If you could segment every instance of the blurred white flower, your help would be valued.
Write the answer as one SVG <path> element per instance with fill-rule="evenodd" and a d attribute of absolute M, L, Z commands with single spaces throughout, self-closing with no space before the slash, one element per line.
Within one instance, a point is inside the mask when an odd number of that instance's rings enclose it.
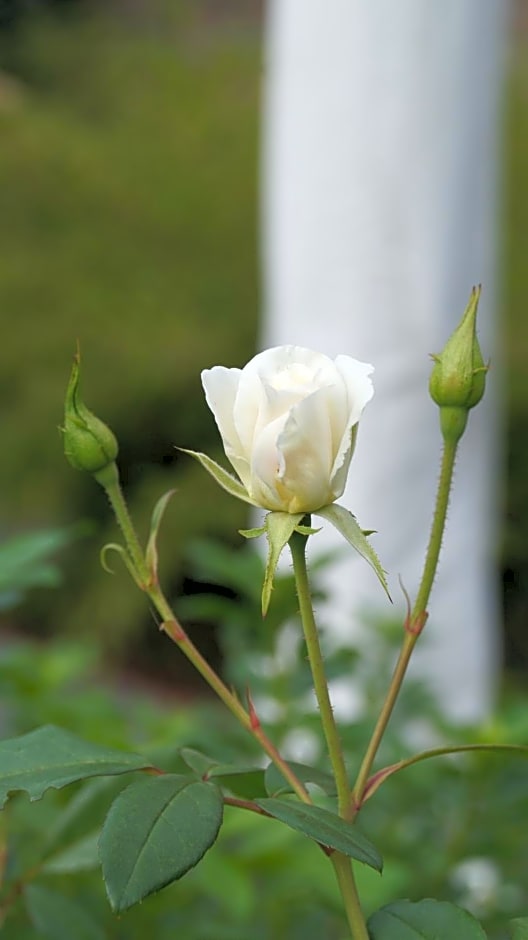
<path fill-rule="evenodd" d="M 310 729 L 297 727 L 290 730 L 284 737 L 281 743 L 281 752 L 287 759 L 307 763 L 309 764 L 318 760 L 321 755 L 321 743 L 320 739 L 316 733 Z"/>
<path fill-rule="evenodd" d="M 501 883 L 501 874 L 497 865 L 492 859 L 485 857 L 473 857 L 465 859 L 458 864 L 452 873 L 451 880 L 461 895 L 461 903 L 477 916 L 482 916 L 496 905 Z"/>

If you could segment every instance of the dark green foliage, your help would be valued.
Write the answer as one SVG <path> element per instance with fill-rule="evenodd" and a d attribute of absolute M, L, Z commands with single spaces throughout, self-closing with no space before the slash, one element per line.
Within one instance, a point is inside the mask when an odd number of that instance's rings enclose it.
<path fill-rule="evenodd" d="M 270 815 L 297 831 L 306 835 L 320 844 L 332 848 L 381 872 L 382 868 L 382 860 L 378 851 L 361 833 L 357 828 L 339 817 L 336 813 L 330 812 L 322 807 L 302 804 L 298 801 L 274 798 L 256 799 L 257 805 Z"/>
<path fill-rule="evenodd" d="M 108 896 L 113 909 L 118 912 L 125 910 L 155 891 L 178 879 L 196 865 L 217 838 L 223 815 L 223 803 L 221 791 L 214 784 L 183 775 L 166 774 L 149 780 L 143 780 L 127 787 L 113 804 L 106 818 L 99 842 L 99 849 Z"/>
<path fill-rule="evenodd" d="M 31 532 L 11 537 L 0 544 L 0 611 L 8 610 L 20 604 L 29 590 L 37 588 L 48 588 L 57 587 L 63 583 L 60 567 L 55 558 L 57 554 L 82 534 L 87 534 L 90 527 L 77 526 L 68 528 L 43 530 L 38 532 Z"/>
<path fill-rule="evenodd" d="M 514 669 L 525 670 L 528 662 L 528 646 L 526 626 L 528 619 L 528 490 L 526 483 L 528 472 L 528 399 L 526 375 L 526 364 L 528 360 L 528 322 L 527 309 L 528 287 L 528 190 L 526 172 L 528 160 L 528 63 L 526 35 L 526 31 L 511 51 L 511 68 L 506 89 L 506 119 L 504 227 L 502 262 L 505 338 L 504 360 L 501 364 L 500 350 L 491 360 L 504 368 L 506 400 L 506 424 L 508 448 L 505 487 L 505 523 L 502 553 L 507 635 L 506 653 L 507 665 Z"/>
<path fill-rule="evenodd" d="M 369 922 L 369 930 L 372 940 L 454 940 L 486 940 L 485 934 L 477 921 L 465 911 L 448 903 L 425 898 L 425 900 L 413 903 L 407 900 L 395 902 L 373 915 Z"/>
<path fill-rule="evenodd" d="M 62 729 L 47 724 L 21 736 L 0 742 L 0 809 L 4 804 L 8 796 L 22 790 L 27 792 L 31 800 L 39 800 L 49 788 L 61 788 L 74 782 L 95 776 L 128 773 L 148 766 L 148 762 L 138 756 L 91 744 Z"/>
<path fill-rule="evenodd" d="M 180 756 L 189 768 L 200 778 L 216 781 L 225 790 L 237 796 L 253 799 L 258 796 L 266 796 L 266 789 L 264 783 L 265 773 L 263 769 L 245 765 L 236 764 L 230 765 L 221 763 L 192 748 L 185 747 L 180 749 Z"/>
<path fill-rule="evenodd" d="M 304 783 L 315 783 L 326 795 L 335 795 L 336 791 L 335 781 L 332 774 L 311 767 L 297 762 L 289 761 L 289 765 L 299 779 Z M 269 764 L 266 769 L 265 780 L 266 788 L 268 795 L 274 797 L 286 792 L 291 792 L 292 788 L 275 765 Z"/>
<path fill-rule="evenodd" d="M 97 533 L 68 558 L 68 589 L 53 606 L 40 594 L 23 617 L 27 624 L 97 632 L 109 646 L 120 647 L 124 633 L 149 620 L 142 598 L 134 591 L 121 591 L 119 580 L 100 576 L 97 548 L 117 535 L 103 493 L 65 463 L 57 427 L 62 419 L 64 390 L 77 338 L 83 354 L 83 386 L 86 403 L 112 426 L 120 442 L 120 462 L 128 499 L 143 537 L 154 500 L 170 486 L 178 487 L 178 514 L 167 513 L 163 537 L 164 583 L 180 582 L 182 549 L 190 534 L 234 533 L 246 521 L 243 507 L 219 492 L 190 458 L 177 454 L 174 444 L 218 452 L 217 431 L 200 392 L 199 370 L 219 362 L 241 366 L 253 353 L 257 313 L 256 172 L 259 64 L 258 39 L 252 19 L 223 17 L 214 29 L 203 18 L 203 4 L 166 3 L 153 2 L 141 23 L 124 14 L 29 20 L 16 43 L 4 47 L 5 72 L 0 71 L 0 175 L 5 182 L 0 195 L 0 308 L 4 325 L 0 358 L 0 410 L 2 429 L 1 490 L 11 496 L 2 506 L 3 525 L 18 529 L 88 517 L 97 523 Z"/>
<path fill-rule="evenodd" d="M 219 641 L 223 657 L 223 670 L 226 677 L 242 692 L 250 676 L 252 692 L 265 691 L 282 699 L 295 697 L 311 689 L 311 676 L 307 667 L 298 670 L 277 668 L 263 680 L 255 669 L 255 648 L 267 657 L 274 656 L 279 630 L 283 625 L 297 616 L 298 608 L 293 573 L 285 569 L 275 580 L 270 607 L 265 618 L 262 617 L 261 596 L 265 567 L 265 559 L 247 546 L 235 549 L 208 539 L 197 539 L 190 542 L 185 555 L 188 571 L 196 587 L 203 585 L 202 592 L 174 599 L 176 613 L 185 623 L 196 624 L 215 623 L 219 629 Z M 327 554 L 319 557 L 311 568 L 314 575 L 337 554 Z M 319 602 L 324 596 L 316 581 L 313 590 L 314 601 Z M 298 647 L 300 640 L 298 636 L 293 642 Z M 331 659 L 329 666 L 331 675 L 333 664 Z M 347 651 L 342 656 L 354 655 Z"/>
<path fill-rule="evenodd" d="M 78 940 L 104 940 L 104 933 L 100 924 L 92 918 L 89 910 L 63 895 L 45 888 L 40 885 L 32 884 L 25 889 L 24 895 L 30 920 L 38 932 L 38 936 L 46 937 L 50 940 L 69 940 L 73 936 Z"/>
<path fill-rule="evenodd" d="M 433 896 L 471 907 L 484 921 L 491 940 L 505 940 L 504 926 L 509 917 L 526 914 L 528 897 L 524 873 L 528 868 L 524 821 L 528 816 L 528 789 L 525 762 L 512 757 L 473 753 L 427 761 L 392 776 L 361 811 L 360 826 L 385 857 L 382 878 L 361 865 L 357 871 L 361 896 L 369 913 L 399 896 Z M 279 774 L 255 768 L 258 751 L 249 736 L 217 708 L 171 702 L 170 707 L 152 706 L 133 689 L 111 698 L 102 685 L 94 654 L 85 648 L 59 645 L 35 650 L 31 645 L 6 647 L 0 660 L 0 673 L 8 735 L 23 732 L 46 720 L 69 727 L 87 739 L 144 754 L 144 760 L 174 774 L 196 773 L 196 783 L 207 780 L 241 798 L 262 800 L 264 784 L 271 794 L 284 792 Z M 155 926 L 160 937 L 176 928 L 191 938 L 207 938 L 206 920 L 214 918 L 219 935 L 241 940 L 248 936 L 292 936 L 301 923 L 309 940 L 323 936 L 336 940 L 342 937 L 341 908 L 331 870 L 319 849 L 308 844 L 299 852 L 302 836 L 283 824 L 227 806 L 222 830 L 212 851 L 175 886 L 126 915 L 127 937 L 141 938 L 141 931 Z M 250 620 L 259 603 L 263 561 L 244 550 L 239 559 L 218 546 L 202 543 L 198 556 L 208 581 L 226 581 L 240 591 L 237 602 L 205 594 L 208 616 L 218 619 L 230 641 L 225 644 L 227 673 L 247 680 L 257 703 L 271 694 L 277 703 L 274 721 L 265 723 L 280 748 L 291 738 L 291 728 L 302 728 L 315 757 L 315 769 L 293 765 L 326 809 L 335 809 L 317 715 L 307 704 L 308 675 L 300 641 L 293 642 L 287 656 L 278 657 L 284 621 L 291 621 L 288 630 L 300 635 L 288 602 L 291 574 L 278 576 L 268 621 Z M 111 804 L 128 781 L 121 777 L 90 781 L 59 793 L 50 790 L 40 802 L 29 805 L 24 797 L 12 797 L 3 815 L 8 835 L 4 900 L 29 869 L 44 888 L 63 893 L 105 923 L 111 923 L 102 893 L 96 850 L 99 830 Z M 419 715 L 420 733 L 454 746 L 467 742 L 525 743 L 528 736 L 527 712 L 523 701 L 505 707 L 487 728 L 453 729 L 441 722 L 424 690 L 412 682 L 405 690 L 379 757 L 380 768 L 416 751 L 407 738 Z M 327 657 L 334 678 L 347 674 L 366 705 L 356 721 L 342 723 L 342 736 L 351 773 L 364 747 L 382 691 L 386 686 L 401 625 L 370 625 L 374 641 L 367 659 L 350 650 Z M 462 871 L 473 863 L 491 866 L 496 882 L 483 897 L 474 894 Z M 15 937 L 24 937 L 23 899 L 5 922 Z M 271 679 L 262 674 L 255 649 L 274 661 L 279 671 Z M 247 637 L 243 622 L 255 624 Z"/>
<path fill-rule="evenodd" d="M 5 325 L 0 353 L 1 488 L 11 496 L 2 507 L 3 525 L 15 530 L 90 517 L 99 526 L 91 541 L 69 557 L 68 590 L 51 613 L 51 600 L 40 594 L 23 616 L 26 626 L 94 630 L 114 649 L 148 618 L 140 596 L 120 590 L 116 579 L 101 579 L 96 549 L 116 536 L 103 494 L 67 468 L 55 429 L 61 420 L 63 392 L 77 337 L 84 351 L 87 401 L 118 434 L 127 495 L 145 535 L 150 509 L 161 492 L 174 485 L 180 492 L 177 516 L 168 512 L 163 538 L 164 578 L 178 588 L 181 583 L 183 546 L 190 534 L 221 534 L 228 538 L 247 521 L 243 507 L 219 491 L 190 460 L 175 453 L 173 443 L 219 455 L 216 429 L 201 396 L 198 371 L 217 362 L 242 365 L 254 350 L 257 307 L 257 139 L 261 51 L 256 5 L 232 3 L 215 16 L 206 0 L 117 4 L 111 16 L 107 4 L 62 3 L 77 15 L 65 17 L 31 15 L 16 35 L 0 43 L 0 175 L 5 182 L 0 195 L 0 311 Z M 525 168 L 528 157 L 526 40 L 521 36 L 512 54 L 507 99 L 502 321 L 506 326 L 505 384 L 508 394 L 508 443 L 507 515 L 502 564 L 505 578 L 509 661 L 514 665 L 528 660 L 523 628 L 528 612 L 527 493 L 526 481 L 528 427 L 525 364 L 528 355 L 526 242 L 528 202 Z M 492 351 L 492 370 L 501 358 Z"/>
<path fill-rule="evenodd" d="M 191 940 L 210 940 L 210 923 L 215 923 L 215 937 L 236 940 L 301 937 L 305 940 L 342 940 L 345 930 L 334 875 L 321 850 L 281 822 L 227 806 L 217 843 L 185 877 L 115 921 L 105 897 L 97 855 L 97 839 L 110 805 L 130 782 L 128 776 L 93 779 L 61 791 L 50 790 L 39 802 L 30 804 L 24 796 L 12 797 L 2 815 L 8 855 L 4 884 L 0 892 L 0 909 L 25 871 L 33 870 L 31 884 L 46 890 L 39 916 L 44 917 L 56 894 L 69 900 L 112 937 L 141 940 L 152 932 L 161 940 L 180 934 Z M 528 855 L 524 821 L 528 816 L 527 764 L 515 758 L 470 754 L 424 762 L 390 778 L 361 812 L 360 828 L 385 856 L 383 876 L 361 865 L 357 869 L 359 890 L 369 914 L 398 897 L 435 897 L 471 908 L 484 923 L 489 940 L 507 940 L 507 919 L 526 915 Z M 257 754 L 253 740 L 216 707 L 192 705 L 170 698 L 162 706 L 151 703 L 128 680 L 116 697 L 108 692 L 89 650 L 56 645 L 47 648 L 11 647 L 2 652 L 0 675 L 11 735 L 51 720 L 77 729 L 86 738 L 145 755 L 146 760 L 174 774 L 188 774 L 190 769 L 242 797 L 262 796 L 263 773 L 252 771 Z M 409 720 L 419 715 L 421 727 L 438 741 L 525 742 L 528 737 L 527 710 L 522 700 L 503 707 L 492 723 L 479 729 L 449 729 L 439 720 L 422 690 L 412 685 L 407 689 L 380 756 L 380 767 L 412 752 L 408 738 Z M 322 805 L 332 809 L 332 797 L 324 795 L 328 765 L 318 733 L 318 715 L 306 709 L 304 695 L 266 728 L 280 746 L 292 724 L 306 730 L 319 751 L 315 773 L 296 768 L 305 781 L 313 780 Z M 371 627 L 376 639 L 369 662 L 342 659 L 342 665 L 368 703 L 386 681 L 393 655 L 394 630 Z M 341 725 L 348 764 L 353 771 L 376 710 L 369 703 L 357 721 Z M 486 862 L 496 871 L 496 884 L 486 896 L 475 895 L 461 876 L 462 867 L 472 860 Z M 25 890 L 9 913 L 1 934 L 12 940 L 25 939 L 29 926 Z M 282 688 L 288 697 L 290 683 L 286 667 L 273 694 Z M 281 781 L 268 770 L 265 778 L 273 788 Z M 301 654 L 289 667 L 292 674 L 302 662 Z M 261 676 L 260 695 L 266 684 Z"/>
<path fill-rule="evenodd" d="M 528 918 L 517 918 L 512 921 L 512 940 L 528 940 Z"/>

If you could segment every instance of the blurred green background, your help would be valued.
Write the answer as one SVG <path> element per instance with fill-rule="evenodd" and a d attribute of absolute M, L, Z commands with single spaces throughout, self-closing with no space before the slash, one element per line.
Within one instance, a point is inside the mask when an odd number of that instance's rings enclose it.
<path fill-rule="evenodd" d="M 260 50 L 259 19 L 241 4 L 172 3 L 108 4 L 105 9 L 79 3 L 57 4 L 14 20 L 2 33 L 0 85 L 0 307 L 3 325 L 0 371 L 2 530 L 10 532 L 87 518 L 95 521 L 95 530 L 64 559 L 67 589 L 53 595 L 36 592 L 18 622 L 36 631 L 90 631 L 118 650 L 126 633 L 132 645 L 148 615 L 138 593 L 101 574 L 98 548 L 116 534 L 102 490 L 65 464 L 59 432 L 65 386 L 77 338 L 83 354 L 83 386 L 88 404 L 114 428 L 120 440 L 120 468 L 133 515 L 144 534 L 154 501 L 169 487 L 178 487 L 177 512 L 168 513 L 164 531 L 165 582 L 178 588 L 183 578 L 182 551 L 190 535 L 226 533 L 232 540 L 246 516 L 234 500 L 219 498 L 215 486 L 191 459 L 177 455 L 174 444 L 218 453 L 218 435 L 201 393 L 199 370 L 219 362 L 244 362 L 254 351 L 258 302 L 256 225 Z"/>
<path fill-rule="evenodd" d="M 317 847 L 280 822 L 227 806 L 218 842 L 186 876 L 117 917 L 112 914 L 104 892 L 97 849 L 99 830 L 112 801 L 130 784 L 130 775 L 95 779 L 49 792 L 33 804 L 21 793 L 12 794 L 0 816 L 0 932 L 3 940 L 140 940 L 154 936 L 159 940 L 343 940 L 347 933 L 337 886 L 330 866 Z M 489 940 L 513 940 L 508 921 L 528 913 L 528 844 L 524 822 L 528 817 L 527 755 L 476 754 L 426 761 L 391 777 L 361 812 L 360 828 L 383 853 L 383 876 L 362 865 L 356 866 L 360 896 L 367 915 L 397 897 L 434 897 L 467 906 L 482 922 Z M 90 741 L 140 753 L 166 772 L 189 773 L 185 748 L 198 749 L 214 762 L 260 767 L 258 744 L 217 703 L 203 699 L 182 701 L 181 690 L 171 696 L 139 683 L 137 675 L 104 673 L 93 645 L 56 638 L 42 642 L 4 641 L 0 663 L 2 737 L 25 733 L 49 721 Z M 310 762 L 320 770 L 329 769 L 318 714 L 306 701 L 312 683 L 298 628 L 290 656 L 276 657 L 274 673 L 266 677 L 260 667 L 274 655 L 277 631 L 291 623 L 296 604 L 290 570 L 278 577 L 269 616 L 264 623 L 259 615 L 264 562 L 258 554 L 195 542 L 194 571 L 196 578 L 231 587 L 238 595 L 231 599 L 210 593 L 181 599 L 177 610 L 185 616 L 212 618 L 219 622 L 226 681 L 242 689 L 248 682 L 260 712 L 271 695 L 275 710 L 266 723 L 281 752 L 294 756 L 295 742 L 310 746 Z M 437 743 L 527 743 L 528 723 L 525 695 L 509 694 L 491 719 L 477 727 L 448 727 L 425 688 L 413 679 L 406 683 L 379 753 L 380 766 L 392 764 L 415 749 L 424 730 Z M 376 639 L 365 658 L 353 650 L 330 650 L 322 630 L 327 675 L 352 681 L 364 706 L 353 722 L 341 722 L 341 735 L 351 772 L 367 743 L 401 638 L 401 624 L 372 624 Z M 259 794 L 255 778 L 234 794 L 245 797 Z M 318 600 L 320 567 L 311 575 Z M 320 790 L 313 796 L 333 808 Z"/>
<path fill-rule="evenodd" d="M 175 444 L 220 455 L 215 425 L 203 402 L 198 372 L 217 362 L 241 364 L 255 351 L 258 308 L 257 180 L 263 5 L 255 0 L 116 0 L 103 4 L 69 0 L 45 4 L 0 0 L 0 428 L 0 608 L 4 604 L 0 678 L 1 735 L 22 733 L 48 720 L 99 742 L 146 751 L 170 769 L 182 744 L 201 747 L 223 758 L 256 758 L 254 744 L 206 701 L 182 700 L 183 664 L 154 629 L 151 614 L 117 562 L 114 578 L 101 572 L 98 549 L 117 534 L 101 489 L 65 464 L 59 432 L 64 393 L 77 340 L 83 353 L 83 386 L 87 403 L 111 425 L 121 441 L 120 465 L 129 503 L 144 535 L 154 501 L 171 486 L 179 490 L 162 526 L 162 577 L 184 618 L 197 624 L 200 648 L 214 656 L 220 643 L 227 680 L 242 686 L 255 666 L 254 647 L 270 657 L 276 629 L 292 615 L 291 578 L 278 587 L 264 629 L 258 611 L 261 571 L 258 558 L 230 554 L 246 511 L 217 488 L 193 461 L 175 452 Z M 190 875 L 120 919 L 110 916 L 98 870 L 94 838 L 116 784 L 103 780 L 79 789 L 50 793 L 35 806 L 16 796 L 2 817 L 8 846 L 7 895 L 21 873 L 50 856 L 37 879 L 40 886 L 79 901 L 95 922 L 90 937 L 185 936 L 197 940 L 219 940 L 341 939 L 343 928 L 336 890 L 317 852 L 280 824 L 242 813 L 228 813 L 219 843 Z M 522 820 L 528 817 L 526 764 L 492 757 L 427 763 L 395 779 L 365 811 L 365 828 L 386 856 L 383 880 L 360 871 L 362 895 L 369 910 L 398 894 L 435 895 L 466 903 L 482 917 L 492 940 L 504 940 L 506 919 L 528 912 L 527 845 Z M 508 57 L 504 115 L 504 181 L 501 318 L 505 350 L 507 458 L 500 564 L 503 583 L 508 667 L 528 669 L 528 400 L 526 376 L 528 353 L 528 15 L 525 3 L 517 5 Z M 478 729 L 447 728 L 423 689 L 409 685 L 390 729 L 381 759 L 392 762 L 409 750 L 408 723 L 418 713 L 442 740 L 527 741 L 526 701 L 511 694 L 488 724 Z M 358 663 L 354 651 L 342 651 L 327 661 L 332 675 L 353 675 L 367 702 L 362 719 L 343 730 L 348 755 L 363 749 L 394 652 L 395 635 L 380 625 L 371 661 Z M 305 713 L 306 674 L 301 655 L 266 684 L 257 670 L 250 685 L 284 706 L 272 730 L 280 746 L 298 723 L 317 739 L 316 715 Z M 20 901 L 1 929 L 7 940 L 34 940 L 30 914 Z M 130 664 L 169 672 L 178 701 L 144 685 Z M 485 897 L 471 890 L 467 864 L 487 868 L 492 883 Z M 11 631 L 54 640 L 31 644 L 12 640 Z M 219 583 L 216 595 L 199 594 L 202 583 Z M 101 669 L 100 647 L 107 665 L 113 656 L 121 670 Z M 227 548 L 195 541 L 218 536 Z M 220 625 L 218 637 L 200 623 Z"/>
<path fill-rule="evenodd" d="M 71 358 L 79 339 L 83 357 L 83 387 L 88 405 L 111 425 L 121 442 L 120 463 L 129 504 L 143 534 L 155 499 L 170 486 L 179 489 L 163 529 L 163 578 L 174 593 L 192 589 L 183 552 L 190 537 L 219 535 L 234 544 L 245 513 L 235 500 L 219 498 L 215 486 L 189 458 L 176 454 L 174 444 L 218 454 L 217 434 L 200 392 L 199 371 L 215 363 L 243 363 L 255 349 L 258 310 L 257 167 L 263 6 L 255 0 L 134 0 L 102 4 L 75 2 L 29 4 L 0 2 L 0 306 L 2 325 L 0 355 L 1 491 L 0 533 L 4 535 L 91 519 L 94 527 L 62 557 L 67 585 L 59 592 L 36 591 L 16 615 L 17 626 L 40 633 L 97 634 L 109 651 L 128 657 L 147 662 L 151 615 L 118 568 L 114 579 L 101 574 L 99 547 L 117 535 L 101 490 L 64 462 L 58 429 Z M 528 659 L 528 485 L 528 396 L 526 392 L 528 265 L 528 43 L 520 4 L 509 48 L 504 127 L 505 184 L 501 313 L 506 345 L 508 463 L 501 562 L 504 583 L 508 664 L 526 666 Z"/>

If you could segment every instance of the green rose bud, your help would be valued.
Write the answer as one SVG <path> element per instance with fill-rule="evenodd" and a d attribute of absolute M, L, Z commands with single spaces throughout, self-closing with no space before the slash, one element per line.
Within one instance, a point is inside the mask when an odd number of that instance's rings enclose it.
<path fill-rule="evenodd" d="M 440 420 L 442 433 L 445 440 L 458 441 L 465 429 L 469 410 L 479 403 L 484 395 L 487 367 L 484 363 L 476 333 L 476 320 L 478 304 L 481 290 L 480 286 L 473 288 L 470 299 L 460 323 L 448 340 L 442 352 L 432 356 L 434 363 L 429 386 L 431 396 L 440 409 Z"/>
<path fill-rule="evenodd" d="M 76 353 L 65 399 L 65 417 L 63 430 L 65 456 L 74 468 L 93 474 L 99 482 L 103 482 L 102 476 L 114 476 L 117 472 L 114 463 L 118 453 L 118 443 L 112 431 L 84 405 L 79 395 L 80 355 Z"/>

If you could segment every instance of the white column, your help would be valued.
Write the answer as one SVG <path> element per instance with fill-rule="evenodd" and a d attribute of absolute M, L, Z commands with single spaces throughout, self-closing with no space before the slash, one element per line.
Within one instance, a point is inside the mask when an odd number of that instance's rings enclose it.
<path fill-rule="evenodd" d="M 423 0 L 270 0 L 268 14 L 263 143 L 263 244 L 265 313 L 262 346 L 294 342 L 333 355 L 343 352 L 374 364 L 375 397 L 363 416 L 347 490 L 340 502 L 356 514 L 362 527 L 379 530 L 372 540 L 389 574 L 396 609 L 391 611 L 367 565 L 350 551 L 330 575 L 334 601 L 326 615 L 341 641 L 357 639 L 364 613 L 404 616 L 398 574 L 412 597 L 416 592 L 430 522 L 441 445 L 436 408 L 428 397 L 429 353 L 439 351 L 464 310 L 472 284 L 483 282 L 479 333 L 484 354 L 494 361 L 484 403 L 472 414 L 461 447 L 440 570 L 430 602 L 430 619 L 414 669 L 430 676 L 449 715 L 463 719 L 479 718 L 490 707 L 498 668 L 497 477 L 502 441 L 497 422 L 497 340 L 493 323 L 496 239 L 497 156 L 500 149 L 500 77 L 508 4 L 502 0 L 445 0 L 440 4 Z M 334 532 L 328 530 L 311 541 L 326 549 L 334 540 Z"/>

